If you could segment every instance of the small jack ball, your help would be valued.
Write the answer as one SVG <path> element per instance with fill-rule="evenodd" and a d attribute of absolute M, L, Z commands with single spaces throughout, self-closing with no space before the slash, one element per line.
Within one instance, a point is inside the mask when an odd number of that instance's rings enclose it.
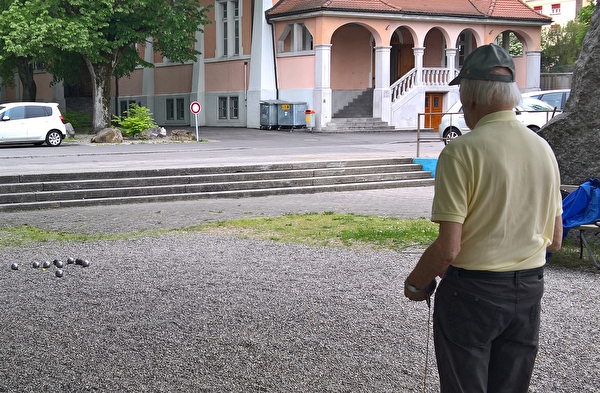
<path fill-rule="evenodd" d="M 71 257 L 70 256 L 67 260 L 67 264 L 73 264 L 75 263 L 75 259 Z"/>
<path fill-rule="evenodd" d="M 89 267 L 90 263 L 90 261 L 86 259 L 87 260 L 83 260 L 81 265 L 83 266 L 81 267 Z"/>
<path fill-rule="evenodd" d="M 63 270 L 61 269 L 57 269 L 55 273 L 56 277 L 63 277 Z"/>
<path fill-rule="evenodd" d="M 37 269 L 38 268 L 42 265 L 37 261 L 35 261 L 32 263 L 32 267 Z"/>
<path fill-rule="evenodd" d="M 44 261 L 42 267 L 44 268 L 48 268 L 52 265 L 50 261 Z"/>
<path fill-rule="evenodd" d="M 18 270 L 19 267 L 17 263 L 12 263 L 11 265 L 11 269 L 14 270 Z"/>
<path fill-rule="evenodd" d="M 54 264 L 57 268 L 62 269 L 64 265 L 64 263 L 63 262 L 59 260 L 60 261 L 55 262 Z"/>

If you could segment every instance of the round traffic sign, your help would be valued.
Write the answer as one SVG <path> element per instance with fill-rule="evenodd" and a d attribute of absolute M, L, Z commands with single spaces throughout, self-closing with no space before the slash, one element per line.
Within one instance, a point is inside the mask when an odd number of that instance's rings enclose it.
<path fill-rule="evenodd" d="M 196 101 L 195 101 L 190 104 L 190 111 L 194 114 L 198 114 L 201 110 L 201 104 Z"/>

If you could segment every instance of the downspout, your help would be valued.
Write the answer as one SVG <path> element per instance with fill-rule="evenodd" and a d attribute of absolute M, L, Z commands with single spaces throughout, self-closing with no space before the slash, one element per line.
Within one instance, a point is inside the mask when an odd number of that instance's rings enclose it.
<path fill-rule="evenodd" d="M 267 17 L 267 23 L 271 26 L 273 45 L 272 49 L 273 51 L 274 69 L 275 77 L 275 81 L 276 99 L 279 100 L 278 76 L 277 60 L 276 53 L 276 46 L 275 29 L 274 24 L 270 21 L 269 21 Z"/>

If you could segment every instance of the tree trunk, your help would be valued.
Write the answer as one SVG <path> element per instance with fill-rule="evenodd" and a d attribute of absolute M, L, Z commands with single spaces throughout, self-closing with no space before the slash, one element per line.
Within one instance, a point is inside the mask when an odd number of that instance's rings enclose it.
<path fill-rule="evenodd" d="M 18 69 L 19 78 L 23 86 L 22 101 L 31 102 L 35 102 L 37 93 L 37 87 L 33 75 L 33 65 L 28 57 L 19 57 L 17 61 L 18 63 L 17 69 Z"/>
<path fill-rule="evenodd" d="M 110 104 L 111 98 L 111 82 L 114 71 L 114 67 L 110 62 L 92 64 L 86 57 L 85 62 L 89 70 L 92 82 L 93 107 L 92 126 L 92 132 L 96 133 L 105 128 L 111 126 L 111 108 Z"/>

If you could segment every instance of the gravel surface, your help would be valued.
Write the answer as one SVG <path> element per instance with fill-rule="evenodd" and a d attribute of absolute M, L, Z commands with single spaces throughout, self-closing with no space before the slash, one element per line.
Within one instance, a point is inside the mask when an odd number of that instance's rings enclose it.
<path fill-rule="evenodd" d="M 129 240 L 76 243 L 48 243 L 0 251 L 0 316 L 0 392 L 423 392 L 428 315 L 426 304 L 409 302 L 402 296 L 402 280 L 417 261 L 419 252 L 358 251 L 251 240 L 213 234 L 177 232 L 166 235 Z M 593 268 L 577 271 L 548 266 L 543 304 L 541 343 L 530 392 L 600 392 L 600 351 L 598 318 L 599 276 Z M 286 210 L 278 198 L 255 198 L 250 206 L 248 200 L 214 201 L 212 205 L 179 205 L 179 214 L 163 214 L 170 211 L 166 204 L 129 205 L 127 215 L 118 207 L 3 214 L 2 226 L 26 224 L 65 230 L 84 229 L 114 233 L 131 228 L 180 227 L 236 215 L 273 215 Z M 89 268 L 68 264 L 61 279 L 54 276 L 55 267 L 43 271 L 31 267 L 31 262 L 66 258 L 70 256 L 90 259 Z M 397 195 L 396 206 L 384 206 L 388 193 L 355 194 L 357 202 L 382 197 L 377 214 L 386 215 L 394 209 L 403 216 L 413 208 Z M 439 391 L 433 349 L 430 341 L 426 392 Z M 320 211 L 315 201 L 299 198 L 313 211 Z M 357 214 L 373 209 L 374 199 L 369 207 L 354 205 Z M 81 217 L 78 225 L 61 217 Z M 324 201 L 322 211 L 337 210 Z M 19 271 L 9 269 L 12 262 L 20 263 Z M 299 205 L 288 205 L 287 210 L 303 210 Z M 185 206 L 191 209 L 186 214 L 180 209 Z M 416 202 L 415 215 L 421 216 Z"/>

